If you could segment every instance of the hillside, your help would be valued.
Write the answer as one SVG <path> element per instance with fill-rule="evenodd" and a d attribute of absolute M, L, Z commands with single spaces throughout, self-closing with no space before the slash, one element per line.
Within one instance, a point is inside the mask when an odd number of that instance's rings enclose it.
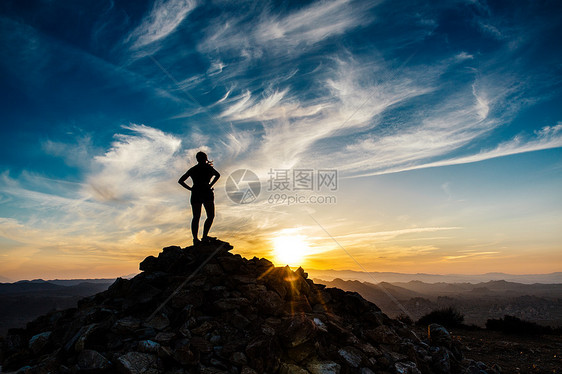
<path fill-rule="evenodd" d="M 419 281 L 392 283 L 382 282 L 378 284 L 349 280 L 336 279 L 330 282 L 320 281 L 328 286 L 340 288 L 347 291 L 358 292 L 368 300 L 378 305 L 384 313 L 395 318 L 406 310 L 411 317 L 416 320 L 433 310 L 451 307 L 455 308 L 464 314 L 466 323 L 484 327 L 487 320 L 493 318 L 500 318 L 507 314 L 526 320 L 555 327 L 562 326 L 562 284 L 524 284 L 502 281 L 493 281 L 482 283 L 426 283 Z"/>
<path fill-rule="evenodd" d="M 113 280 L 97 280 L 51 281 L 36 280 L 34 281 L 22 281 L 14 283 L 0 283 L 0 336 L 5 335 L 10 327 L 24 327 L 26 323 L 43 314 L 56 310 L 60 310 L 73 307 L 76 307 L 78 301 L 84 297 L 92 295 L 105 290 L 113 283 Z"/>
<path fill-rule="evenodd" d="M 17 370 L 27 365 L 25 373 L 109 373 L 117 371 L 124 373 L 313 373 L 498 373 L 489 365 L 463 357 L 462 346 L 441 326 L 431 325 L 431 337 L 419 336 L 401 322 L 389 318 L 374 304 L 355 293 L 314 283 L 301 268 L 294 271 L 287 267 L 276 267 L 266 259 L 247 259 L 229 252 L 232 248 L 228 243 L 218 241 L 212 244 L 186 248 L 166 247 L 157 257 L 149 256 L 140 265 L 142 273 L 130 280 L 119 279 L 106 291 L 79 301 L 78 308 L 50 313 L 28 324 L 27 329 L 11 329 L 2 345 L 1 359 L 4 370 Z"/>

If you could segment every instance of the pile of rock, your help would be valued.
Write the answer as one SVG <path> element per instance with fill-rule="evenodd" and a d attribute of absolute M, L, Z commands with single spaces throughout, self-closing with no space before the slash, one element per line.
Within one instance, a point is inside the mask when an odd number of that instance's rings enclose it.
<path fill-rule="evenodd" d="M 232 248 L 228 243 L 218 241 L 211 244 L 185 248 L 167 246 L 157 257 L 149 256 L 139 265 L 143 272 L 130 280 L 118 279 L 107 291 L 82 300 L 77 308 L 50 313 L 28 324 L 27 329 L 11 329 L 4 341 L 0 358 L 4 371 L 16 370 L 21 373 L 161 373 L 304 373 L 491 373 L 496 371 L 483 364 L 464 359 L 460 347 L 441 326 L 430 326 L 430 339 L 422 340 L 401 322 L 388 318 L 380 309 L 357 294 L 313 283 L 301 267 L 294 272 L 288 267 L 275 267 L 268 259 L 247 259 L 229 252 Z"/>

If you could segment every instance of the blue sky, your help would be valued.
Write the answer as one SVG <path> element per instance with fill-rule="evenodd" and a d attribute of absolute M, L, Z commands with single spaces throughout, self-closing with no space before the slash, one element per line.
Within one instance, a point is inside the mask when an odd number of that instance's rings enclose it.
<path fill-rule="evenodd" d="M 557 1 L 445 1 L 441 2 L 383 1 L 252 2 L 163 0 L 159 1 L 4 1 L 0 6 L 0 95 L 2 136 L 0 140 L 0 275 L 12 279 L 124 275 L 135 271 L 139 260 L 169 244 L 189 244 L 187 196 L 175 181 L 193 162 L 196 151 L 205 149 L 223 176 L 216 189 L 218 215 L 213 231 L 246 255 L 273 256 L 271 238 L 293 234 L 307 243 L 303 265 L 328 268 L 357 268 L 357 264 L 374 271 L 469 273 L 492 271 L 539 273 L 561 270 L 562 178 L 562 47 L 562 4 Z M 337 204 L 269 204 L 265 192 L 253 204 L 235 205 L 225 196 L 224 184 L 230 172 L 244 167 L 257 173 L 265 186 L 269 169 L 330 169 L 338 171 Z"/>

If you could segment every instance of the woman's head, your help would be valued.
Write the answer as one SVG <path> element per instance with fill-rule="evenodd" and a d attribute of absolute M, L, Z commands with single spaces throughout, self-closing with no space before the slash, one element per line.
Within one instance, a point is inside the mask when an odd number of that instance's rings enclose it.
<path fill-rule="evenodd" d="M 199 164 L 200 163 L 206 163 L 208 159 L 206 154 L 203 152 L 201 151 L 196 154 L 196 158 Z"/>

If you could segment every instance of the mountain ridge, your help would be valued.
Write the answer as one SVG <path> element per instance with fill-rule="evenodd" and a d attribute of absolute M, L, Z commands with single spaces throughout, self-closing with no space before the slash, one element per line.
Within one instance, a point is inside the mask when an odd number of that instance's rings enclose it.
<path fill-rule="evenodd" d="M 164 248 L 158 257 L 150 256 L 140 263 L 141 273 L 130 280 L 119 278 L 105 291 L 81 300 L 76 308 L 47 314 L 28 324 L 26 329 L 10 329 L 2 347 L 3 366 L 8 370 L 17 370 L 25 365 L 28 373 L 46 373 L 54 368 L 61 373 L 104 372 L 142 373 L 298 373 L 302 374 L 395 372 L 402 373 L 470 373 L 477 369 L 489 373 L 497 373 L 495 368 L 463 357 L 462 346 L 442 326 L 430 325 L 431 335 L 422 339 L 400 321 L 390 319 L 374 304 L 355 293 L 314 283 L 302 268 L 276 267 L 266 258 L 247 259 L 229 252 L 233 248 L 228 243 L 217 241 L 211 244 L 184 248 L 174 246 Z"/>
<path fill-rule="evenodd" d="M 503 280 L 511 282 L 526 284 L 540 283 L 545 284 L 562 284 L 562 272 L 555 272 L 543 274 L 513 274 L 494 272 L 473 275 L 471 274 L 440 274 L 418 273 L 377 272 L 367 272 L 351 270 L 335 270 L 331 269 L 325 270 L 312 268 L 307 270 L 311 277 L 316 278 L 330 280 L 337 278 L 344 280 L 356 280 L 367 281 L 373 283 L 385 282 L 394 283 L 398 282 L 421 281 L 427 283 L 436 283 L 440 282 L 449 283 L 478 283 L 499 280 Z"/>

